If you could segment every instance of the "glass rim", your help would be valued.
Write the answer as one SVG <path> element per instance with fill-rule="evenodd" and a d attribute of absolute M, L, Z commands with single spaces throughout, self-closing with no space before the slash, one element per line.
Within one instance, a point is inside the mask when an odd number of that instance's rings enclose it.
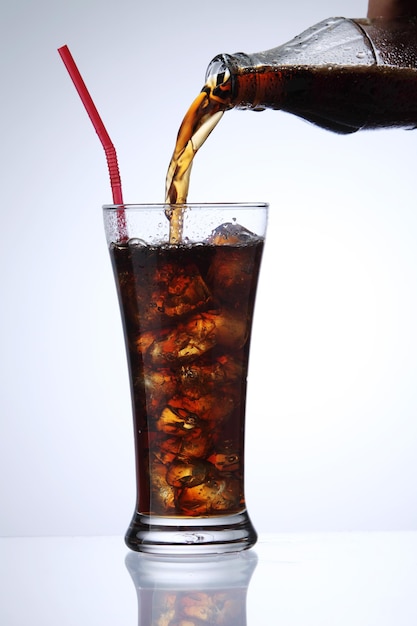
<path fill-rule="evenodd" d="M 195 202 L 188 202 L 181 204 L 177 204 L 173 205 L 165 202 L 159 203 L 134 203 L 112 204 L 106 204 L 102 206 L 102 209 L 107 212 L 124 210 L 141 209 L 154 210 L 167 209 L 171 209 L 174 207 L 181 207 L 184 209 L 210 209 L 208 208 L 218 209 L 222 208 L 229 209 L 265 209 L 269 208 L 269 202 L 203 202 L 199 203 Z"/>

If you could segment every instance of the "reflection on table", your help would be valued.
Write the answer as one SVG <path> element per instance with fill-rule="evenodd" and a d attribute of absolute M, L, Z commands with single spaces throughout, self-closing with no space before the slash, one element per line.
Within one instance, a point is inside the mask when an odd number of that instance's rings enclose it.
<path fill-rule="evenodd" d="M 230 555 L 221 555 L 209 557 L 167 558 L 136 553 L 127 554 L 125 562 L 136 589 L 138 602 L 138 626 L 200 626 L 204 625 L 223 626 L 246 626 L 246 601 L 248 585 L 257 564 L 256 552 L 249 551 Z"/>
<path fill-rule="evenodd" d="M 387 533 L 330 533 L 262 535 L 254 550 L 230 556 L 169 560 L 128 552 L 121 537 L 66 537 L 0 538 L 0 626 L 40 625 L 45 626 L 189 626 L 356 626 L 417 626 L 417 532 Z"/>

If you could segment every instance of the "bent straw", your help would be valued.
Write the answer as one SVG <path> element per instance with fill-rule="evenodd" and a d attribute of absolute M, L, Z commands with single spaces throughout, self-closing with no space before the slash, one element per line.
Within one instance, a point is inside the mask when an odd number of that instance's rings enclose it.
<path fill-rule="evenodd" d="M 108 133 L 98 112 L 72 56 L 68 47 L 65 45 L 57 49 L 63 61 L 94 127 L 104 149 L 109 172 L 113 199 L 114 204 L 119 205 L 123 204 L 122 190 L 116 151 Z M 119 233 L 122 239 L 126 237 L 126 225 L 124 211 L 122 208 L 118 213 L 118 217 Z"/>

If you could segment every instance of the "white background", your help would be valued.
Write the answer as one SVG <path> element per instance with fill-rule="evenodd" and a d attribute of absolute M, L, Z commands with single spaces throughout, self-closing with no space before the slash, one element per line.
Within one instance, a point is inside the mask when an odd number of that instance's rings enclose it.
<path fill-rule="evenodd" d="M 134 467 L 132 421 L 121 322 L 102 225 L 101 204 L 112 202 L 103 150 L 56 50 L 63 44 L 69 45 L 117 149 L 126 202 L 163 201 L 166 170 L 182 116 L 202 86 L 207 65 L 218 52 L 259 51 L 283 43 L 314 23 L 333 15 L 364 16 L 367 2 L 326 0 L 285 2 L 236 0 L 202 5 L 191 0 L 141 2 L 130 0 L 15 0 L 4 5 L 0 25 L 1 103 L 0 136 L 2 208 L 1 245 L 0 535 L 124 534 L 134 508 Z M 247 428 L 247 497 L 250 514 L 259 532 L 417 529 L 416 477 L 417 473 L 417 342 L 415 323 L 417 308 L 417 213 L 415 205 L 415 162 L 417 134 L 404 131 L 383 131 L 340 138 L 283 113 L 228 112 L 195 160 L 189 201 L 269 201 L 271 206 L 268 239 L 261 276 L 251 355 Z"/>

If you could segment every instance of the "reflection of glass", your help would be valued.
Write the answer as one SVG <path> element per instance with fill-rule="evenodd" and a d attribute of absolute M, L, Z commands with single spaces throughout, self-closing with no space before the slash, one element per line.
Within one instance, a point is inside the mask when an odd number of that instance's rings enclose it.
<path fill-rule="evenodd" d="M 268 206 L 264 204 L 187 205 L 180 206 L 182 241 L 170 244 L 167 211 L 172 211 L 171 205 L 134 205 L 104 207 L 104 219 L 124 325 L 133 404 L 137 475 L 137 504 L 133 519 L 126 536 L 126 543 L 133 550 L 162 554 L 207 554 L 239 551 L 250 547 L 256 542 L 256 535 L 246 509 L 244 489 L 244 445 L 247 374 L 253 313 L 266 227 Z M 120 228 L 120 214 L 124 216 L 124 226 Z"/>
<path fill-rule="evenodd" d="M 174 561 L 167 557 L 153 556 L 145 554 L 129 553 L 126 558 L 126 566 L 132 577 L 136 589 L 138 601 L 138 626 L 246 626 L 246 598 L 248 585 L 257 563 L 257 557 L 253 550 L 229 555 L 221 555 L 209 557 L 180 557 Z"/>

